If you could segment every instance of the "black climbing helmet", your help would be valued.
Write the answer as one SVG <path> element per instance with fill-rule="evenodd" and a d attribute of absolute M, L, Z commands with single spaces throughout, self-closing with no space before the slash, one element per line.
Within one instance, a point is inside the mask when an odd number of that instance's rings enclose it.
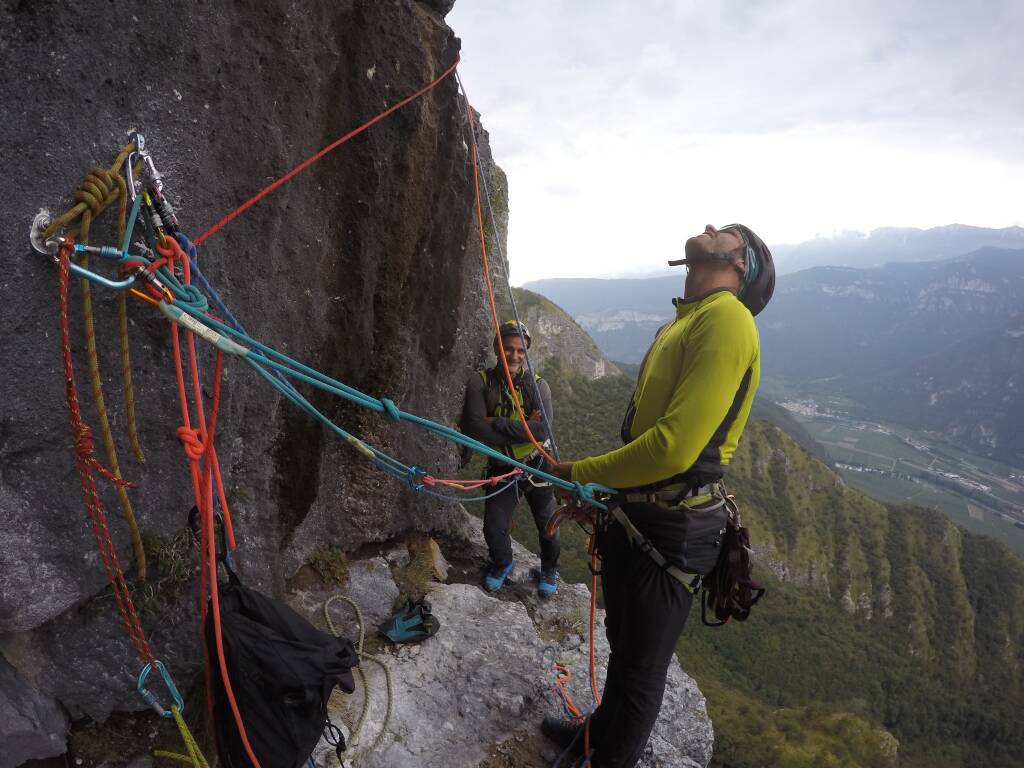
<path fill-rule="evenodd" d="M 719 231 L 733 230 L 739 233 L 745 244 L 744 265 L 744 272 L 738 298 L 754 316 L 760 313 L 767 305 L 772 297 L 775 284 L 775 270 L 771 252 L 764 243 L 752 230 L 741 224 L 730 224 Z"/>
<path fill-rule="evenodd" d="M 499 338 L 503 340 L 508 337 L 517 337 L 521 336 L 528 350 L 531 344 L 531 336 L 526 326 L 520 322 L 513 320 L 507 320 L 499 326 L 499 333 L 496 335 L 494 343 L 495 349 L 499 349 Z"/>
<path fill-rule="evenodd" d="M 754 316 L 760 313 L 771 299 L 774 290 L 775 272 L 773 260 L 769 249 L 753 231 L 741 224 L 730 224 L 717 231 L 732 230 L 739 234 L 743 242 L 744 270 L 738 297 Z M 700 260 L 716 260 L 736 263 L 738 248 L 729 251 L 704 254 L 700 256 Z M 688 258 L 667 261 L 669 266 L 688 265 L 694 260 Z"/>

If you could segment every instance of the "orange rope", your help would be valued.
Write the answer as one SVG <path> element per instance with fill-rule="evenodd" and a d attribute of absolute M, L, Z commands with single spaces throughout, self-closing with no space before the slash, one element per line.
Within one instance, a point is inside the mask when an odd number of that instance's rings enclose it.
<path fill-rule="evenodd" d="M 225 693 L 247 756 L 255 768 L 262 768 L 248 739 L 247 732 L 233 690 L 228 672 L 223 643 L 217 579 L 216 535 L 214 530 L 213 489 L 215 479 L 227 533 L 230 515 L 216 456 L 214 434 L 220 400 L 223 354 L 218 350 L 213 381 L 214 392 L 209 422 L 207 422 L 199 378 L 194 333 L 185 331 L 189 357 L 189 375 L 198 427 L 193 428 L 190 416 L 178 324 L 172 324 L 171 332 L 176 381 L 183 425 L 176 429 L 190 464 L 195 501 L 202 521 L 201 546 L 206 563 L 200 572 L 200 604 L 201 626 L 205 624 L 207 594 L 211 605 L 218 665 Z M 185 284 L 191 284 L 190 264 L 185 254 L 173 239 L 167 238 L 157 245 L 158 253 L 168 260 L 169 269 L 174 270 L 175 260 L 180 260 Z M 204 657 L 207 661 L 207 692 L 211 690 L 209 659 L 204 643 Z M 236 546 L 231 536 L 230 547 Z"/>
<path fill-rule="evenodd" d="M 536 439 L 529 427 L 527 418 L 523 411 L 519 398 L 515 393 L 515 388 L 505 355 L 491 278 L 485 236 L 479 181 L 479 173 L 474 118 L 468 95 L 463 91 L 471 137 L 470 143 L 475 199 L 475 205 L 481 249 L 484 277 L 488 293 L 489 305 L 500 352 L 498 356 L 502 366 L 516 410 L 529 441 L 552 467 L 558 463 Z"/>

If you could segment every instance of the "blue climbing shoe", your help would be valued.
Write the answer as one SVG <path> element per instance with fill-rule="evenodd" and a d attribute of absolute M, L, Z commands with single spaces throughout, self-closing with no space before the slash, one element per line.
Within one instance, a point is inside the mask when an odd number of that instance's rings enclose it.
<path fill-rule="evenodd" d="M 557 570 L 552 569 L 550 570 L 541 570 L 539 574 L 537 588 L 538 595 L 543 598 L 551 597 L 557 593 L 557 581 L 558 575 Z"/>
<path fill-rule="evenodd" d="M 486 572 L 484 579 L 484 587 L 489 592 L 496 592 L 502 587 L 505 581 L 512 572 L 515 564 L 511 562 L 504 566 L 491 565 Z"/>

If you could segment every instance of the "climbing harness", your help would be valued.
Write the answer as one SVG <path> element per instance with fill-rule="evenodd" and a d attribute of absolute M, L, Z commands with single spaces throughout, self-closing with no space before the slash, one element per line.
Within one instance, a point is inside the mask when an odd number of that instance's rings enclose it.
<path fill-rule="evenodd" d="M 742 525 L 738 508 L 733 497 L 727 494 L 725 500 L 729 514 L 723 541 L 715 567 L 703 578 L 701 600 L 702 622 L 708 626 L 721 626 L 732 619 L 743 622 L 747 619 L 752 608 L 766 592 L 766 587 L 752 579 L 752 551 L 748 529 Z M 709 620 L 707 615 L 710 610 L 716 620 Z"/>

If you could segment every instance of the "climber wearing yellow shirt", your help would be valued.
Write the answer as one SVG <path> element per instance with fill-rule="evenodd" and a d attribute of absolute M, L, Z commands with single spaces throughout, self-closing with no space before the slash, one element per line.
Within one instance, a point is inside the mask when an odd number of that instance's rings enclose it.
<path fill-rule="evenodd" d="M 598 536 L 607 634 L 611 649 L 604 695 L 590 719 L 591 765 L 595 768 L 632 768 L 640 758 L 660 710 L 667 670 L 690 609 L 694 581 L 714 566 L 721 540 L 720 482 L 747 421 L 760 376 L 760 347 L 753 317 L 769 302 L 774 288 L 774 268 L 770 252 L 757 235 L 741 224 L 718 229 L 709 224 L 703 233 L 686 241 L 685 258 L 671 263 L 688 266 L 683 298 L 673 300 L 677 317 L 659 330 L 645 357 L 622 429 L 624 446 L 602 455 L 557 465 L 553 471 L 564 479 L 619 488 L 620 512 Z M 581 723 L 548 717 L 541 729 L 577 757 L 583 754 Z M 652 547 L 632 545 L 645 539 Z"/>

